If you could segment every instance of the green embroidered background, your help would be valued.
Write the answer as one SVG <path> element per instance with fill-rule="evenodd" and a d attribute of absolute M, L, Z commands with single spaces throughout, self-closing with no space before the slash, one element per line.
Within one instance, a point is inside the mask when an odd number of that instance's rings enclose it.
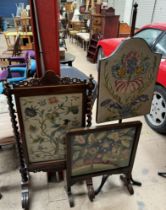
<path fill-rule="evenodd" d="M 66 131 L 70 128 L 82 127 L 82 94 L 58 94 L 56 95 L 47 95 L 24 97 L 20 97 L 21 110 L 23 118 L 25 133 L 27 147 L 29 159 L 30 162 L 36 162 L 52 160 L 64 160 L 66 152 L 64 146 L 64 136 Z"/>

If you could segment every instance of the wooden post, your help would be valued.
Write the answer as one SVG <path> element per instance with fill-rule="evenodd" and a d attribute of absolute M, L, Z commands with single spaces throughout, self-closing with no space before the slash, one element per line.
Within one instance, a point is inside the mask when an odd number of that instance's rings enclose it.
<path fill-rule="evenodd" d="M 40 77 L 42 76 L 41 61 L 41 53 L 44 54 L 43 55 L 43 59 L 45 68 L 45 72 L 47 70 L 52 70 L 58 75 L 60 75 L 60 63 L 59 42 L 59 16 L 58 1 L 54 0 L 30 0 L 31 10 L 32 24 L 33 34 L 34 38 L 35 50 L 37 65 L 37 76 Z M 36 23 L 35 19 L 35 15 L 36 15 L 34 10 L 33 1 L 35 1 L 38 18 L 38 25 L 41 43 L 42 49 L 42 53 L 40 51 L 38 39 Z"/>
<path fill-rule="evenodd" d="M 132 17 L 132 21 L 131 28 L 130 37 L 133 37 L 135 31 L 135 27 L 137 14 L 137 9 L 138 5 L 136 2 L 133 6 L 134 8 Z"/>

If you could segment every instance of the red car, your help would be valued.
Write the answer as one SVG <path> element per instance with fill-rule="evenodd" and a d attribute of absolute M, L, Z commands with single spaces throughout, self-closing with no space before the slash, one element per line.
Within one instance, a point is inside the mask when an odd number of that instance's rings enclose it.
<path fill-rule="evenodd" d="M 156 23 L 152 24 L 146 25 L 139 30 L 134 36 L 135 37 L 143 38 L 148 44 L 152 50 L 152 51 L 163 54 L 162 55 L 162 57 L 159 68 L 158 73 L 153 100 L 152 102 L 150 114 L 146 115 L 145 118 L 146 121 L 150 127 L 160 133 L 166 133 L 166 23 Z M 123 42 L 124 38 L 112 38 L 110 39 L 104 39 L 99 41 L 98 44 L 98 50 L 97 61 L 103 57 L 108 56 L 113 52 L 114 52 L 121 42 Z"/>

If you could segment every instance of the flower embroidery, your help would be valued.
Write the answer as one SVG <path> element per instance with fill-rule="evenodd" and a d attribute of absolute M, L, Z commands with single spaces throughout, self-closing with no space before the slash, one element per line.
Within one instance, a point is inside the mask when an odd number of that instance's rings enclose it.
<path fill-rule="evenodd" d="M 36 126 L 31 125 L 30 124 L 29 129 L 31 132 L 36 132 L 38 130 Z"/>
<path fill-rule="evenodd" d="M 79 136 L 76 136 L 76 142 L 79 144 L 85 144 L 85 139 L 81 136 L 77 135 Z"/>
<path fill-rule="evenodd" d="M 112 66 L 112 74 L 115 79 L 115 90 L 119 92 L 123 92 L 123 93 L 132 91 L 133 92 L 137 90 L 143 86 L 143 75 L 146 71 L 149 65 L 149 58 L 146 57 L 141 63 L 140 61 L 142 60 L 141 55 L 140 55 L 136 52 L 132 51 L 125 55 L 123 56 L 121 62 Z"/>
<path fill-rule="evenodd" d="M 28 149 L 30 161 L 34 162 L 50 160 L 63 159 L 65 158 L 65 134 L 67 130 L 73 127 L 81 127 L 82 123 L 82 111 L 80 105 L 82 102 L 82 95 L 75 93 L 77 94 L 59 95 L 55 95 L 43 96 L 45 95 L 28 97 L 21 99 L 21 103 L 23 110 L 23 116 L 25 124 L 25 130 L 26 136 L 29 142 L 30 147 Z"/>
<path fill-rule="evenodd" d="M 31 117 L 35 117 L 37 114 L 37 112 L 35 108 L 31 106 L 32 107 L 29 107 L 25 108 L 25 112 L 26 116 Z"/>
<path fill-rule="evenodd" d="M 57 103 L 58 103 L 58 99 L 55 97 L 50 97 L 48 100 L 50 104 Z"/>
<path fill-rule="evenodd" d="M 85 134 L 83 136 L 79 135 L 76 135 L 72 140 L 72 146 L 73 150 L 72 155 L 72 172 L 75 176 L 75 174 L 79 175 L 79 173 L 87 173 L 90 171 L 99 171 L 105 167 L 106 169 L 110 168 L 123 167 L 127 165 L 130 157 L 130 155 L 132 148 L 133 143 L 132 139 L 135 134 L 135 128 L 129 128 L 125 129 L 122 129 L 110 131 L 107 131 Z"/>
<path fill-rule="evenodd" d="M 141 95 L 136 98 L 133 97 L 130 102 L 130 103 L 121 104 L 110 99 L 107 99 L 101 102 L 100 106 L 103 107 L 104 107 L 109 110 L 118 110 L 120 116 L 128 117 L 130 116 L 133 111 L 134 113 L 134 109 L 136 109 L 139 104 L 145 102 L 149 100 L 149 99 L 148 95 Z"/>

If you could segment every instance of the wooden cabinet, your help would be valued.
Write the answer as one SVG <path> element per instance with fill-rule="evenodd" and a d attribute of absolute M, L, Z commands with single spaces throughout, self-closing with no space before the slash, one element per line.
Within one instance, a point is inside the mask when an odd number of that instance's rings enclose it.
<path fill-rule="evenodd" d="M 126 23 L 120 23 L 119 28 L 119 37 L 129 37 L 131 32 L 131 27 Z"/>
<path fill-rule="evenodd" d="M 91 17 L 91 25 L 90 30 L 91 36 L 96 33 L 100 33 L 101 34 L 103 38 L 109 38 L 118 37 L 119 25 L 119 17 L 118 15 L 114 15 L 114 9 L 112 8 L 109 9 L 101 12 L 102 13 L 96 14 L 92 14 Z"/>
<path fill-rule="evenodd" d="M 114 9 L 112 8 L 110 8 L 106 10 L 101 10 L 101 13 L 92 14 L 91 16 L 90 35 L 90 41 L 88 50 L 87 55 L 87 59 L 92 62 L 94 63 L 96 62 L 97 54 L 97 43 L 99 39 L 104 38 L 102 39 L 109 38 L 113 38 L 118 37 L 119 31 L 119 16 L 114 14 Z"/>

